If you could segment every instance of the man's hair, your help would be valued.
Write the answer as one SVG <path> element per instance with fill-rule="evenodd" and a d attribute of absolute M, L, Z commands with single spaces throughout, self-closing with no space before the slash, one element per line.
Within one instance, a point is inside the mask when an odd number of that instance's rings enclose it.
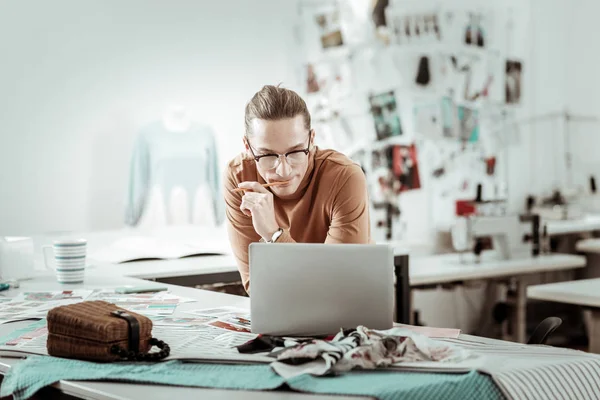
<path fill-rule="evenodd" d="M 294 91 L 277 86 L 269 85 L 265 85 L 261 90 L 257 92 L 247 104 L 245 110 L 245 128 L 247 137 L 252 134 L 252 120 L 256 118 L 259 119 L 272 121 L 293 118 L 299 115 L 303 116 L 305 128 L 309 130 L 311 126 L 311 118 L 305 101 Z"/>

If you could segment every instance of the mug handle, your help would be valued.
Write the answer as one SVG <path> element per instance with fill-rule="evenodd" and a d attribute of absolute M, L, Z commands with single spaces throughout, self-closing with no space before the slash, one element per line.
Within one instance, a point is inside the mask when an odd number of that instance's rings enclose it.
<path fill-rule="evenodd" d="M 52 258 L 53 256 L 53 246 L 49 245 L 43 245 L 42 248 L 42 250 L 44 258 L 44 263 L 46 268 L 52 271 L 55 271 L 55 268 L 52 267 L 52 263 L 49 263 L 48 261 L 46 249 L 47 250 L 49 249 L 51 252 Z"/>

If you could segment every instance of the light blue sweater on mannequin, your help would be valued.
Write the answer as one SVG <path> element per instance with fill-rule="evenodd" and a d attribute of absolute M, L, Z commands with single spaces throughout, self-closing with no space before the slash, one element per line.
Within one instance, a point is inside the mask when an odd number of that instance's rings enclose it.
<path fill-rule="evenodd" d="M 130 168 L 130 175 L 126 207 L 125 223 L 131 226 L 138 225 L 148 206 L 148 200 L 151 189 L 158 190 L 167 209 L 173 188 L 183 189 L 187 196 L 189 205 L 194 204 L 194 198 L 199 187 L 205 187 L 210 194 L 212 207 L 201 211 L 211 213 L 217 225 L 221 224 L 224 218 L 224 211 L 220 185 L 220 176 L 215 138 L 212 129 L 208 126 L 195 123 L 185 132 L 172 132 L 167 130 L 161 121 L 157 121 L 147 126 L 140 131 L 134 145 Z"/>

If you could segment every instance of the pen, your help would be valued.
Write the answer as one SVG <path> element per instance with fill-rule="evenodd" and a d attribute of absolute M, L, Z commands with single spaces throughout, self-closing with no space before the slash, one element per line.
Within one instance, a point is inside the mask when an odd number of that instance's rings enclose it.
<path fill-rule="evenodd" d="M 261 187 L 267 188 L 267 187 L 283 185 L 289 183 L 289 181 L 283 181 L 279 182 L 274 182 L 260 185 L 263 186 Z M 251 190 L 250 189 L 242 188 L 234 188 L 236 189 L 231 189 L 231 192 L 239 192 L 247 190 Z"/>

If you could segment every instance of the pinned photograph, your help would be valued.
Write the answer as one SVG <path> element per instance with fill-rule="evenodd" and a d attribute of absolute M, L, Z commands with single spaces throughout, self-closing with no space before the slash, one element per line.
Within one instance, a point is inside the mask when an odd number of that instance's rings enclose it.
<path fill-rule="evenodd" d="M 402 145 L 396 145 L 392 147 L 392 170 L 400 185 L 400 192 L 411 190 L 420 189 L 421 187 L 417 154 L 415 143 L 408 146 Z"/>
<path fill-rule="evenodd" d="M 383 140 L 392 137 L 399 136 L 403 134 L 400 118 L 398 112 L 394 90 L 387 92 L 369 96 L 370 106 L 375 125 L 377 140 Z"/>
<path fill-rule="evenodd" d="M 507 60 L 506 63 L 505 90 L 505 100 L 507 104 L 515 104 L 520 103 L 521 98 L 522 66 L 522 62 L 515 60 Z"/>
<path fill-rule="evenodd" d="M 315 16 L 315 21 L 318 27 L 322 49 L 342 46 L 344 43 L 342 35 L 340 20 L 339 10 L 336 8 L 328 12 L 321 13 Z"/>
<path fill-rule="evenodd" d="M 464 106 L 459 106 L 457 110 L 458 114 L 459 128 L 459 139 L 463 142 L 473 143 L 479 141 L 479 122 L 478 111 Z"/>
<path fill-rule="evenodd" d="M 387 45 L 389 42 L 389 31 L 387 27 L 386 13 L 385 12 L 389 4 L 389 0 L 373 0 L 371 5 L 372 7 L 371 12 L 371 16 L 373 23 L 375 27 L 376 33 L 377 38 Z"/>

